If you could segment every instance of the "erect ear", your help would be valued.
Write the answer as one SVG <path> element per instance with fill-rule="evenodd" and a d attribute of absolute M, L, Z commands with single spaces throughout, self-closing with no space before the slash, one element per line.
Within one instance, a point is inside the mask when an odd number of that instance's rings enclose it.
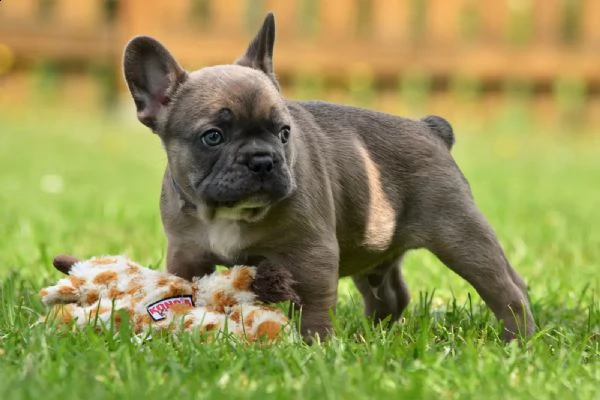
<path fill-rule="evenodd" d="M 260 70 L 267 74 L 279 89 L 276 77 L 273 70 L 273 52 L 275 37 L 275 21 L 273 13 L 269 12 L 265 18 L 262 26 L 254 38 L 249 45 L 245 52 L 235 63 L 235 64 L 249 67 Z"/>
<path fill-rule="evenodd" d="M 145 36 L 139 36 L 132 39 L 127 45 L 124 52 L 123 65 L 126 82 L 136 105 L 138 119 L 145 125 L 149 127 L 154 131 L 156 129 L 157 117 L 161 110 L 169 104 L 172 95 L 180 84 L 187 80 L 187 72 L 183 70 L 164 46 L 153 38 Z"/>

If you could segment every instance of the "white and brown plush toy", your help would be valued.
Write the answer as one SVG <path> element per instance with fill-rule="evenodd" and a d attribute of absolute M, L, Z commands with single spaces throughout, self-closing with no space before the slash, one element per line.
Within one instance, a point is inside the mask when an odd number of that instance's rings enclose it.
<path fill-rule="evenodd" d="M 111 325 L 118 329 L 121 322 L 121 310 L 127 314 L 134 333 L 142 333 L 151 329 L 166 330 L 197 330 L 217 335 L 225 332 L 252 341 L 262 338 L 273 340 L 280 338 L 287 331 L 288 319 L 279 309 L 265 304 L 289 300 L 297 302 L 297 298 L 291 287 L 291 275 L 283 268 L 261 268 L 237 266 L 223 272 L 218 272 L 196 279 L 191 282 L 171 274 L 146 268 L 122 256 L 95 257 L 81 262 L 72 256 L 59 256 L 54 259 L 55 267 L 70 276 L 59 281 L 56 285 L 44 288 L 40 292 L 41 300 L 53 309 L 46 318 L 55 320 L 61 324 L 73 324 L 78 327 L 90 325 Z"/>

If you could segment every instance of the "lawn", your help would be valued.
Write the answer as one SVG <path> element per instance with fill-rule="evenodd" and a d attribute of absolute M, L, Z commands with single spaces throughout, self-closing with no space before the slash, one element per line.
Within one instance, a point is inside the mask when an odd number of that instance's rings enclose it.
<path fill-rule="evenodd" d="M 509 259 L 530 285 L 533 310 L 540 330 L 527 344 L 502 344 L 498 339 L 498 325 L 473 290 L 426 252 L 410 253 L 404 270 L 414 299 L 400 324 L 387 331 L 372 326 L 361 317 L 360 297 L 348 281 L 341 281 L 336 337 L 322 344 L 285 343 L 270 347 L 237 345 L 224 341 L 204 345 L 195 336 L 158 337 L 141 345 L 127 336 L 81 332 L 66 334 L 35 323 L 44 308 L 36 296 L 40 288 L 60 277 L 50 264 L 53 256 L 64 251 L 82 257 L 104 254 L 126 254 L 143 264 L 162 268 L 165 244 L 158 213 L 159 184 L 165 161 L 158 139 L 136 124 L 99 116 L 71 116 L 49 113 L 0 116 L 0 399 L 161 398 L 295 398 L 299 399 L 370 398 L 600 399 L 600 230 L 600 137 L 575 137 L 568 131 L 553 135 L 509 119 L 490 123 L 485 133 L 456 126 L 458 141 L 453 153 L 471 183 L 476 200 L 497 231 Z"/>

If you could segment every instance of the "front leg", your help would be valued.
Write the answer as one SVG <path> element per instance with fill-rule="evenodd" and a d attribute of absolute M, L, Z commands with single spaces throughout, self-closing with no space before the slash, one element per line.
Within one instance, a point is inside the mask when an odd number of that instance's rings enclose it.
<path fill-rule="evenodd" d="M 300 330 L 303 337 L 309 340 L 317 336 L 322 339 L 326 338 L 333 333 L 330 313 L 335 311 L 337 296 L 337 274 L 334 276 L 327 274 L 316 274 L 312 282 L 306 281 L 297 285 L 296 291 L 297 291 L 301 302 L 298 306 L 300 310 Z"/>
<path fill-rule="evenodd" d="M 191 280 L 195 277 L 201 277 L 215 272 L 215 266 L 218 262 L 213 255 L 204 251 L 197 246 L 176 239 L 170 238 L 168 242 L 167 251 L 167 271 L 184 279 Z"/>
<path fill-rule="evenodd" d="M 268 262 L 287 268 L 291 272 L 294 283 L 293 287 L 299 298 L 295 307 L 300 310 L 300 330 L 303 337 L 309 341 L 316 336 L 325 338 L 332 333 L 332 325 L 330 313 L 335 311 L 337 296 L 339 253 L 337 242 L 332 241 L 315 246 L 298 245 L 293 252 L 268 258 Z"/>
<path fill-rule="evenodd" d="M 167 247 L 166 268 L 168 272 L 188 280 L 213 273 L 216 265 L 220 264 L 213 254 L 205 250 L 196 239 L 201 231 L 194 211 L 190 209 L 191 205 L 182 198 L 182 194 L 175 190 L 168 167 L 164 174 L 160 200 L 160 206 L 161 218 L 167 239 Z"/>

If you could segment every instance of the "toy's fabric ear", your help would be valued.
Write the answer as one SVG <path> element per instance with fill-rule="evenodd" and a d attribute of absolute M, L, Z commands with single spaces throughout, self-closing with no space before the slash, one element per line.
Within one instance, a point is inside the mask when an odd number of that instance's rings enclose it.
<path fill-rule="evenodd" d="M 136 105 L 138 119 L 145 125 L 155 131 L 157 127 L 157 116 L 171 100 L 171 96 L 182 82 L 187 79 L 187 74 L 163 45 L 155 39 L 145 36 L 138 36 L 131 40 L 125 47 L 123 63 L 125 77 L 128 87 Z"/>
<path fill-rule="evenodd" d="M 273 82 L 279 90 L 279 86 L 273 68 L 273 51 L 275 39 L 275 21 L 273 13 L 268 13 L 264 20 L 263 25 L 249 45 L 245 52 L 234 64 L 250 67 L 264 72 Z"/>
<path fill-rule="evenodd" d="M 79 261 L 78 259 L 72 256 L 68 255 L 58 255 L 53 260 L 53 264 L 56 269 L 63 273 L 68 275 L 71 269 L 71 267 Z"/>
<path fill-rule="evenodd" d="M 290 301 L 296 304 L 300 304 L 300 299 L 292 287 L 294 283 L 291 272 L 285 268 L 272 265 L 268 263 L 264 263 L 257 267 L 257 271 L 251 287 L 259 300 L 265 303 L 276 303 L 286 301 Z"/>

